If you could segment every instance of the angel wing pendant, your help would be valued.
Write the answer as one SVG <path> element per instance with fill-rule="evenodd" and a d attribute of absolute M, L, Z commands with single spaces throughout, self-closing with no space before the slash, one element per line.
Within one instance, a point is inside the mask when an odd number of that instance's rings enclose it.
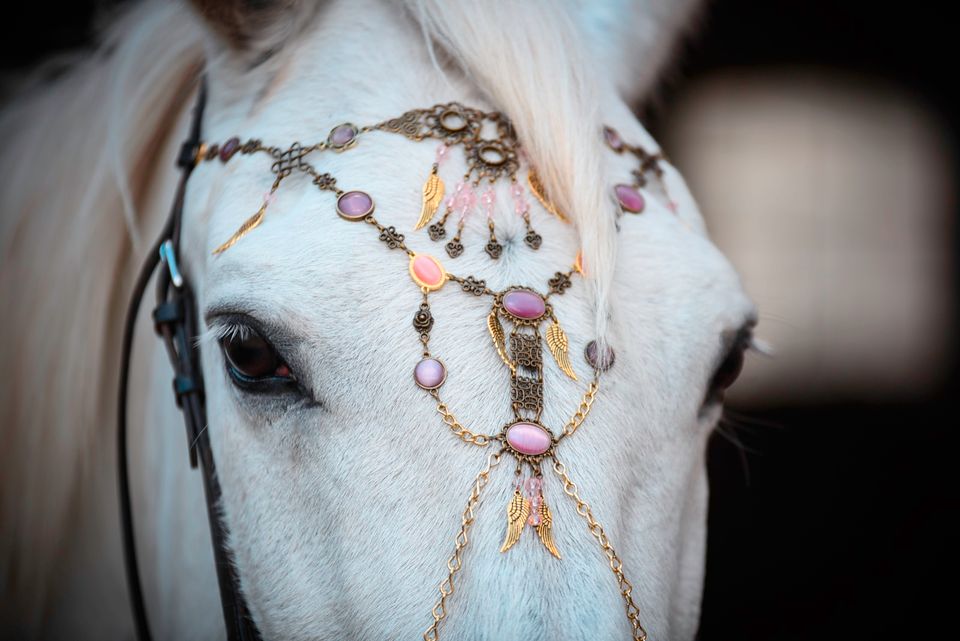
<path fill-rule="evenodd" d="M 507 552 L 510 548 L 516 544 L 520 537 L 526 524 L 531 508 L 530 501 L 524 498 L 519 489 L 517 489 L 509 503 L 507 509 L 507 530 L 505 538 L 500 551 Z"/>
<path fill-rule="evenodd" d="M 542 543 L 551 554 L 558 559 L 562 558 L 556 547 L 552 532 L 552 514 L 545 500 L 541 496 L 538 508 L 539 522 L 536 526 L 537 533 Z"/>
<path fill-rule="evenodd" d="M 564 222 L 569 222 L 568 218 L 561 212 L 556 207 L 549 199 L 546 194 L 538 175 L 532 168 L 528 173 L 528 185 L 531 191 L 544 208 L 550 213 Z"/>
<path fill-rule="evenodd" d="M 245 221 L 237 231 L 225 242 L 214 250 L 212 254 L 217 255 L 222 253 L 237 243 L 242 238 L 261 224 L 265 214 L 267 203 L 264 203 L 256 213 Z"/>
<path fill-rule="evenodd" d="M 568 352 L 569 342 L 565 332 L 555 319 L 552 324 L 547 328 L 545 337 L 549 349 L 559 367 L 567 376 L 576 381 L 577 377 L 570 361 Z"/>
<path fill-rule="evenodd" d="M 442 180 L 438 175 L 436 165 L 423 186 L 422 191 L 422 205 L 420 215 L 417 223 L 414 228 L 418 230 L 425 226 L 433 217 L 439 208 L 443 198 L 445 190 L 445 186 Z"/>
<path fill-rule="evenodd" d="M 495 348 L 498 354 L 511 371 L 515 371 L 516 367 L 509 357 L 507 352 L 505 334 L 497 314 L 497 310 L 493 309 L 488 317 L 487 321 L 488 329 Z"/>

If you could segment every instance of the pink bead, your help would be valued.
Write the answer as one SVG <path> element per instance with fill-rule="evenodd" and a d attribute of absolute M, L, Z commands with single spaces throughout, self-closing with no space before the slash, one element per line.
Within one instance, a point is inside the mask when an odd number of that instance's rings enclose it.
<path fill-rule="evenodd" d="M 524 189 L 520 183 L 514 182 L 511 186 L 511 194 L 516 198 L 522 197 L 524 193 Z"/>
<path fill-rule="evenodd" d="M 439 165 L 446 159 L 449 149 L 446 144 L 441 144 L 436 151 L 436 161 Z"/>
<path fill-rule="evenodd" d="M 516 213 L 521 216 L 525 214 L 529 211 L 529 204 L 526 200 L 522 199 L 517 199 L 514 204 Z"/>
<path fill-rule="evenodd" d="M 545 453 L 552 446 L 552 438 L 547 431 L 535 423 L 523 422 L 516 422 L 507 429 L 506 438 L 508 444 L 519 453 L 534 456 Z"/>
<path fill-rule="evenodd" d="M 466 183 L 462 183 L 461 185 L 458 185 L 457 193 L 455 195 L 454 207 L 458 209 L 467 208 L 472 208 L 476 203 L 476 196 L 474 191 L 470 184 Z"/>
<path fill-rule="evenodd" d="M 539 496 L 542 485 L 542 480 L 536 477 L 532 477 L 525 480 L 524 487 L 528 497 L 532 499 Z"/>

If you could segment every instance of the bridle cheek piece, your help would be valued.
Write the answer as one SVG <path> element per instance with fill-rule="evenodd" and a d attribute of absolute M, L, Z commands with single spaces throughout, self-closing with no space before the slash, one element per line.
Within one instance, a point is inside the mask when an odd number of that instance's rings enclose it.
<path fill-rule="evenodd" d="M 201 126 L 206 97 L 206 83 L 201 81 L 188 138 L 183 144 L 177 159 L 180 177 L 171 211 L 162 232 L 139 273 L 128 309 L 124 329 L 118 403 L 118 476 L 124 557 L 130 599 L 137 637 L 141 641 L 152 640 L 137 557 L 129 474 L 127 409 L 129 376 L 134 332 L 139 309 L 151 277 L 156 272 L 156 304 L 152 315 L 156 330 L 165 346 L 174 370 L 173 388 L 185 422 L 191 467 L 201 470 L 223 615 L 228 641 L 260 641 L 261 635 L 252 619 L 240 585 L 239 575 L 227 549 L 227 530 L 219 514 L 221 492 L 206 424 L 206 416 L 199 350 L 195 342 L 198 326 L 196 302 L 192 289 L 179 269 L 179 255 L 186 184 L 196 164 L 201 144 Z"/>

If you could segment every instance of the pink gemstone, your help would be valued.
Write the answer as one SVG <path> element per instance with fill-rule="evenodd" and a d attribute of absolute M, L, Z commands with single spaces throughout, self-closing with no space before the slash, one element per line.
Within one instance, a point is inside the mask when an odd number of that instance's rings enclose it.
<path fill-rule="evenodd" d="M 421 388 L 428 389 L 435 389 L 439 387 L 444 383 L 446 376 L 446 371 L 444 366 L 439 360 L 432 358 L 425 358 L 416 365 L 414 372 L 414 377 L 416 382 Z"/>
<path fill-rule="evenodd" d="M 436 288 L 443 284 L 445 276 L 444 271 L 437 260 L 431 256 L 426 254 L 418 254 L 412 259 L 410 268 L 416 284 L 430 288 Z"/>
<path fill-rule="evenodd" d="M 605 126 L 603 132 L 606 143 L 615 151 L 621 151 L 623 147 L 623 142 L 618 132 L 613 128 Z"/>
<path fill-rule="evenodd" d="M 219 157 L 222 162 L 227 162 L 236 152 L 239 149 L 240 141 L 238 137 L 232 137 L 226 141 L 219 151 Z"/>
<path fill-rule="evenodd" d="M 351 191 L 343 194 L 338 198 L 337 205 L 337 210 L 340 215 L 349 219 L 360 219 L 372 212 L 374 207 L 372 199 L 369 195 L 361 191 Z"/>
<path fill-rule="evenodd" d="M 541 296 L 529 290 L 517 289 L 508 292 L 503 296 L 502 303 L 504 309 L 517 318 L 528 320 L 533 320 L 541 317 L 545 312 L 545 302 Z"/>
<path fill-rule="evenodd" d="M 448 145 L 442 144 L 436 149 L 436 163 L 441 164 L 446 158 L 449 150 Z"/>
<path fill-rule="evenodd" d="M 357 132 L 356 128 L 350 124 L 342 124 L 332 129 L 328 139 L 329 144 L 334 147 L 337 148 L 343 147 L 353 141 L 356 136 Z"/>
<path fill-rule="evenodd" d="M 644 198 L 636 188 L 630 185 L 624 184 L 618 184 L 615 188 L 616 196 L 622 208 L 626 211 L 633 213 L 639 213 L 643 211 L 645 203 Z"/>
<path fill-rule="evenodd" d="M 506 438 L 508 444 L 519 453 L 534 456 L 542 454 L 552 446 L 552 436 L 543 428 L 536 424 L 527 422 L 519 422 L 512 425 L 507 429 Z"/>
<path fill-rule="evenodd" d="M 512 195 L 516 198 L 523 196 L 524 191 L 522 186 L 520 183 L 514 182 L 511 186 L 511 191 Z"/>

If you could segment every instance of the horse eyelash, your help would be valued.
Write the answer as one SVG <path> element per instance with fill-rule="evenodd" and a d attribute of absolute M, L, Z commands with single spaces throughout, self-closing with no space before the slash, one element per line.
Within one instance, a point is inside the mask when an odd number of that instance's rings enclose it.
<path fill-rule="evenodd" d="M 196 338 L 196 345 L 199 347 L 206 344 L 217 346 L 224 340 L 244 340 L 252 336 L 255 332 L 251 327 L 245 324 L 236 322 L 219 322 L 213 324 Z"/>

